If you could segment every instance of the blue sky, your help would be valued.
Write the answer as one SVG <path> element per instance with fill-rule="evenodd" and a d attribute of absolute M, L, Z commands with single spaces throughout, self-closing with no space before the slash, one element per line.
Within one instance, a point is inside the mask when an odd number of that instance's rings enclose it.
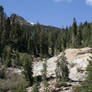
<path fill-rule="evenodd" d="M 0 0 L 0 5 L 4 5 L 3 6 L 7 15 L 10 16 L 10 14 L 15 13 L 21 16 L 27 20 L 31 22 L 36 23 L 38 22 L 45 25 L 51 25 L 59 27 L 68 26 L 72 25 L 73 18 L 76 17 L 78 23 L 86 21 L 86 20 L 90 22 L 92 21 L 92 0 Z"/>

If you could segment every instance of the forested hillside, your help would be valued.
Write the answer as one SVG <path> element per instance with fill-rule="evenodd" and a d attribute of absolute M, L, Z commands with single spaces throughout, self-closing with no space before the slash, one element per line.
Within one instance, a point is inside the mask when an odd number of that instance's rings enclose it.
<path fill-rule="evenodd" d="M 88 46 L 91 46 L 92 44 L 92 25 L 91 23 L 87 23 L 87 20 L 83 25 L 81 22 L 79 26 L 77 26 L 77 23 L 75 18 L 74 18 L 72 26 L 68 27 L 62 29 L 50 26 L 47 26 L 41 25 L 38 23 L 33 25 L 29 23 L 21 17 L 16 15 L 17 14 L 12 14 L 9 18 L 4 12 L 4 10 L 2 6 L 0 6 L 0 54 L 1 56 L 3 52 L 5 47 L 10 45 L 11 49 L 18 50 L 19 52 L 28 53 L 37 57 L 43 57 L 52 56 L 57 52 L 61 52 L 62 50 L 63 49 L 71 47 L 74 48 L 74 47 L 77 48 Z"/>

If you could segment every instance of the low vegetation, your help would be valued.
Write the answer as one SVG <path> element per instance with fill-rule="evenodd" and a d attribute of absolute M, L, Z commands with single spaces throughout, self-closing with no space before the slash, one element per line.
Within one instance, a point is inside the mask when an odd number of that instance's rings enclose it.
<path fill-rule="evenodd" d="M 91 59 L 89 60 L 89 64 L 87 68 L 87 70 L 88 74 L 86 79 L 82 84 L 81 91 L 79 92 L 91 92 L 92 91 L 92 57 L 90 57 Z"/>
<path fill-rule="evenodd" d="M 0 92 L 6 92 L 10 90 L 17 90 L 17 88 L 19 88 L 19 86 L 23 86 L 24 88 L 26 87 L 26 84 L 25 84 L 26 82 L 23 76 L 23 75 L 19 75 L 15 73 L 12 73 L 13 72 L 7 71 L 5 72 L 5 74 L 3 78 L 0 78 Z M 14 92 L 19 92 L 19 91 L 14 91 Z M 24 85 L 24 86 L 23 85 Z"/>

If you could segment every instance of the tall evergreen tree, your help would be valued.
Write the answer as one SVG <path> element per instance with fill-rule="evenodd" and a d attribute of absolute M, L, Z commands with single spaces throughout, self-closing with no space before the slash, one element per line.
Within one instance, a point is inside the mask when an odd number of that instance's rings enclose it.
<path fill-rule="evenodd" d="M 92 90 L 92 57 L 90 57 L 89 64 L 87 68 L 87 70 L 88 74 L 86 79 L 82 84 L 81 91 L 79 92 L 91 92 Z"/>
<path fill-rule="evenodd" d="M 46 33 L 44 32 L 42 32 L 41 37 L 42 37 L 40 41 L 40 55 L 41 57 L 45 57 L 48 56 L 48 48 L 49 50 L 48 41 L 48 37 Z"/>
<path fill-rule="evenodd" d="M 28 84 L 32 86 L 33 82 L 33 77 L 32 64 L 32 58 L 30 58 L 30 57 L 26 55 L 24 58 L 24 62 L 23 67 L 23 70 L 24 68 L 23 75 L 24 73 L 26 80 L 30 83 Z"/>
<path fill-rule="evenodd" d="M 66 81 L 68 78 L 69 72 L 66 59 L 65 54 L 65 52 L 62 52 L 62 54 L 56 62 L 57 64 L 56 73 L 56 77 L 57 81 Z"/>
<path fill-rule="evenodd" d="M 75 17 L 73 20 L 72 31 L 72 46 L 75 47 L 77 46 L 77 38 L 76 40 L 77 32 L 77 25 Z"/>
<path fill-rule="evenodd" d="M 77 33 L 77 47 L 81 47 L 82 45 L 82 39 L 83 41 L 82 34 L 82 22 L 79 26 Z"/>
<path fill-rule="evenodd" d="M 2 57 L 3 63 L 5 66 L 5 67 L 9 67 L 12 66 L 12 55 L 11 57 L 12 50 L 10 46 L 6 46 L 3 51 Z"/>
<path fill-rule="evenodd" d="M 36 76 L 34 79 L 34 81 L 32 91 L 33 92 L 39 92 L 39 87 L 38 89 L 39 84 Z"/>
<path fill-rule="evenodd" d="M 0 55 L 2 52 L 3 48 L 5 45 L 5 39 L 6 41 L 5 37 L 6 33 L 5 35 L 6 29 L 6 25 L 5 27 L 6 22 L 6 18 L 3 7 L 1 5 L 0 8 Z"/>
<path fill-rule="evenodd" d="M 47 61 L 45 60 L 43 64 L 42 77 L 42 79 L 44 87 L 44 92 L 49 92 L 47 79 Z"/>

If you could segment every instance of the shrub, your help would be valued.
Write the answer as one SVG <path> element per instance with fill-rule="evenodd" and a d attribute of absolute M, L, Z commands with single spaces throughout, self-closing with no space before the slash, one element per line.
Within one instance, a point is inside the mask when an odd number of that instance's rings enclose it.
<path fill-rule="evenodd" d="M 62 87 L 67 87 L 72 86 L 68 84 L 63 82 L 59 82 L 55 84 L 55 87 L 59 87 L 57 88 L 64 86 Z"/>
<path fill-rule="evenodd" d="M 81 68 L 77 68 L 77 72 L 82 72 L 83 70 Z"/>
<path fill-rule="evenodd" d="M 23 77 L 24 76 L 12 73 L 7 74 L 5 77 L 7 78 L 5 79 L 1 79 L 0 82 L 0 92 L 7 92 L 9 90 L 15 90 L 20 87 L 19 86 L 19 85 L 24 84 L 26 83 L 24 82 L 26 82 Z M 6 77 L 6 76 L 7 76 L 8 77 Z M 25 86 L 26 86 L 27 85 L 25 85 Z"/>
<path fill-rule="evenodd" d="M 92 92 L 92 56 L 90 60 L 89 59 L 89 64 L 87 68 L 87 72 L 88 74 L 85 81 L 82 83 L 81 92 Z"/>
<path fill-rule="evenodd" d="M 26 89 L 25 84 L 21 84 L 18 86 L 19 87 L 12 91 L 13 92 L 27 92 Z"/>
<path fill-rule="evenodd" d="M 73 90 L 73 92 L 81 92 L 81 86 L 75 86 Z"/>
<path fill-rule="evenodd" d="M 4 65 L 7 67 L 10 67 L 11 65 L 11 51 L 12 51 L 10 46 L 6 46 L 3 51 L 3 55 L 2 56 Z"/>
<path fill-rule="evenodd" d="M 39 90 L 37 84 L 34 84 L 32 90 L 32 92 L 39 92 Z"/>
<path fill-rule="evenodd" d="M 0 69 L 0 78 L 3 79 L 5 78 L 5 69 Z"/>

